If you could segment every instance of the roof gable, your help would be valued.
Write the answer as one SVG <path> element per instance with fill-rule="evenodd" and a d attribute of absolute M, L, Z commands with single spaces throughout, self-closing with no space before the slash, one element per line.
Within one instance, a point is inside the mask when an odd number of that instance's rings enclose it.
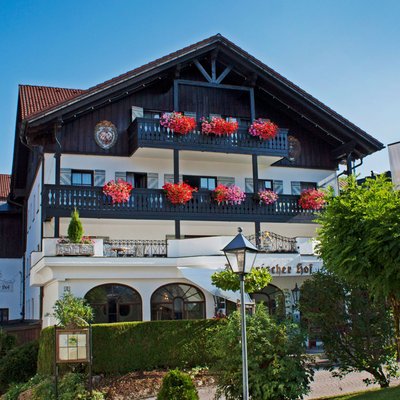
<path fill-rule="evenodd" d="M 170 68 L 174 65 L 195 58 L 200 54 L 217 49 L 230 54 L 260 77 L 259 81 L 270 82 L 282 93 L 293 98 L 295 103 L 300 103 L 307 108 L 297 112 L 306 118 L 310 111 L 310 120 L 317 128 L 321 128 L 329 136 L 334 136 L 330 130 L 341 132 L 340 137 L 336 136 L 339 145 L 344 145 L 352 140 L 359 141 L 362 147 L 358 152 L 361 157 L 383 148 L 383 144 L 339 114 L 263 63 L 221 35 L 217 34 L 206 39 L 160 58 L 85 90 L 53 88 L 38 87 L 22 86 L 26 100 L 20 99 L 23 107 L 22 118 L 27 119 L 29 123 L 39 124 L 46 119 L 54 118 L 58 112 L 72 112 L 82 106 L 89 104 L 96 98 L 103 96 L 108 96 L 124 87 L 144 80 L 145 76 L 150 76 L 157 73 L 161 68 Z M 325 121 L 328 128 L 324 130 L 319 123 L 319 116 Z M 273 93 L 274 99 L 280 96 Z"/>

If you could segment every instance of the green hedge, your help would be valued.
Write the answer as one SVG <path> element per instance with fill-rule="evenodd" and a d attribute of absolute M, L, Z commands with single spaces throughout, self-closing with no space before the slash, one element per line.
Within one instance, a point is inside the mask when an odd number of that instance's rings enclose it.
<path fill-rule="evenodd" d="M 98 373 L 124 373 L 135 370 L 149 370 L 159 368 L 169 368 L 203 366 L 212 362 L 212 356 L 207 350 L 207 339 L 211 333 L 210 328 L 215 327 L 217 320 L 185 320 L 183 321 L 165 321 L 135 322 L 93 325 L 93 372 Z M 53 371 L 54 349 L 54 327 L 48 327 L 42 331 L 40 341 L 38 363 L 38 373 L 50 375 Z"/>

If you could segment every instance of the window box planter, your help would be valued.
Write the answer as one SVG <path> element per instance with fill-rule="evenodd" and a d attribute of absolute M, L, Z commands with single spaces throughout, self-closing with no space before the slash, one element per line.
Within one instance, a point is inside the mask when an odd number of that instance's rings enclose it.
<path fill-rule="evenodd" d="M 67 243 L 66 243 L 57 243 L 56 246 L 56 255 L 59 256 L 93 256 L 94 254 L 94 245 L 92 244 Z"/>

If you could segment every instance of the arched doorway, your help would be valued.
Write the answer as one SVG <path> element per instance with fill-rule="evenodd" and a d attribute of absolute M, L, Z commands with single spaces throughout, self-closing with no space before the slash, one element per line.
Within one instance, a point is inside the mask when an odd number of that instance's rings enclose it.
<path fill-rule="evenodd" d="M 165 285 L 156 290 L 151 297 L 151 320 L 170 320 L 193 319 L 201 319 L 205 318 L 205 298 L 203 293 L 197 288 L 189 284 L 177 283 Z"/>
<path fill-rule="evenodd" d="M 284 318 L 286 314 L 285 305 L 285 297 L 283 291 L 274 285 L 269 284 L 259 292 L 254 293 L 250 295 L 253 300 L 257 303 L 262 303 L 268 308 L 269 314 L 275 316 L 279 318 Z"/>
<path fill-rule="evenodd" d="M 91 289 L 85 296 L 85 298 L 92 307 L 94 311 L 94 323 L 108 323 L 134 321 L 142 321 L 142 301 L 138 292 L 128 286 L 116 284 L 104 284 Z"/>

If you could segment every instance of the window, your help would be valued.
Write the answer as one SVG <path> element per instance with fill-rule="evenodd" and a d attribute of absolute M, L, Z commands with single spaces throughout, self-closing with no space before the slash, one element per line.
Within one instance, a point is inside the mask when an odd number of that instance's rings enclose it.
<path fill-rule="evenodd" d="M 108 323 L 132 321 L 142 321 L 142 301 L 138 292 L 128 286 L 113 284 L 104 284 L 96 287 L 92 289 L 85 295 L 85 299 L 89 302 L 94 311 L 94 323 Z"/>
<path fill-rule="evenodd" d="M 254 293 L 249 296 L 258 304 L 263 304 L 267 309 L 270 315 L 273 315 L 280 319 L 284 318 L 286 314 L 285 297 L 284 293 L 277 287 L 271 284 L 269 284 L 259 292 Z"/>
<path fill-rule="evenodd" d="M 127 172 L 126 175 L 126 181 L 131 184 L 135 188 L 147 188 L 147 174 L 145 173 L 141 173 Z"/>
<path fill-rule="evenodd" d="M 273 190 L 273 181 L 271 180 L 264 179 L 260 179 L 258 180 L 259 184 L 259 189 L 266 189 Z"/>
<path fill-rule="evenodd" d="M 149 119 L 160 119 L 162 112 L 158 111 L 156 111 L 144 110 L 144 118 Z"/>
<path fill-rule="evenodd" d="M 205 299 L 203 293 L 195 287 L 187 284 L 176 283 L 163 286 L 154 292 L 151 298 L 151 320 L 171 320 L 194 319 L 201 319 L 205 318 Z"/>
<path fill-rule="evenodd" d="M 9 309 L 7 308 L 0 308 L 0 322 L 7 322 L 9 319 Z"/>
<path fill-rule="evenodd" d="M 71 183 L 72 185 L 83 186 L 93 186 L 93 171 L 83 170 L 72 170 L 71 173 Z"/>
<path fill-rule="evenodd" d="M 293 181 L 292 180 L 291 185 L 292 195 L 300 195 L 303 190 L 310 189 L 316 189 L 317 187 L 317 183 L 313 182 Z"/>
<path fill-rule="evenodd" d="M 193 187 L 197 187 L 200 190 L 214 190 L 216 187 L 217 178 L 215 177 L 197 176 L 183 175 L 183 181 Z"/>

